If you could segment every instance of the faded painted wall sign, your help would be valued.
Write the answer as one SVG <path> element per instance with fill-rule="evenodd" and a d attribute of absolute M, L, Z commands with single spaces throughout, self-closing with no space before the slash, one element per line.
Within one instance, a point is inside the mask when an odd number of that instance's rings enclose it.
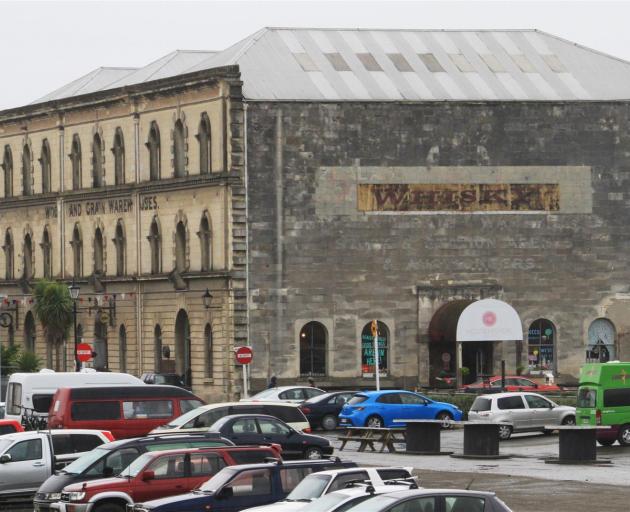
<path fill-rule="evenodd" d="M 558 184 L 510 184 L 358 184 L 358 210 L 363 211 L 558 211 L 560 207 L 560 192 Z"/>
<path fill-rule="evenodd" d="M 79 217 L 84 215 L 88 216 L 108 214 L 116 214 L 132 212 L 133 210 L 133 200 L 130 198 L 122 198 L 124 199 L 93 200 L 82 202 L 70 203 L 67 205 L 69 217 Z"/>

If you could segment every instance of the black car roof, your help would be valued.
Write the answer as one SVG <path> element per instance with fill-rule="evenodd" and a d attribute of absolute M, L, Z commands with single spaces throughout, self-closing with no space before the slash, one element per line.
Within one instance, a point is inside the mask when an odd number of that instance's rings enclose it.
<path fill-rule="evenodd" d="M 107 399 L 130 398 L 169 398 L 178 397 L 199 400 L 199 398 L 192 393 L 186 390 L 176 386 L 164 385 L 140 385 L 136 386 L 113 386 L 70 388 L 70 399 Z"/>

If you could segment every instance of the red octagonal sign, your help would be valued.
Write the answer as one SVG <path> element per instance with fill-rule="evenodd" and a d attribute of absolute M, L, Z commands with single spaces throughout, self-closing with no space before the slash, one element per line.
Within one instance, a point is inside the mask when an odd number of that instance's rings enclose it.
<path fill-rule="evenodd" d="M 253 358 L 253 352 L 251 347 L 246 346 L 236 347 L 235 353 L 236 355 L 236 363 L 244 365 L 250 364 Z"/>
<path fill-rule="evenodd" d="M 77 345 L 77 356 L 78 360 L 82 362 L 86 362 L 92 359 L 92 346 L 86 343 L 81 343 Z"/>

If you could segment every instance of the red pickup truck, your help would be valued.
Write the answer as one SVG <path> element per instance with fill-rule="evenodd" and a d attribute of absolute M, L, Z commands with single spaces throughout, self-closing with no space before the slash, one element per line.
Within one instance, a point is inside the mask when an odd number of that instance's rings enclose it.
<path fill-rule="evenodd" d="M 209 479 L 225 466 L 263 462 L 269 458 L 281 459 L 281 448 L 277 445 L 269 446 L 232 446 L 147 452 L 136 459 L 118 476 L 69 485 L 62 490 L 61 497 L 64 506 L 53 505 L 51 508 L 68 512 L 90 512 L 94 510 L 113 512 L 125 512 L 126 505 L 189 492 Z"/>

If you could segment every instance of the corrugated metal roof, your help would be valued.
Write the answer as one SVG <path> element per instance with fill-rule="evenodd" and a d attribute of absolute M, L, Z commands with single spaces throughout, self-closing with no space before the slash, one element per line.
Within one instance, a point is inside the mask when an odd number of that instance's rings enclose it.
<path fill-rule="evenodd" d="M 144 82 L 169 76 L 229 65 L 238 65 L 242 75 L 244 97 L 253 100 L 427 101 L 472 100 L 605 100 L 630 99 L 630 63 L 535 30 L 490 30 L 484 31 L 320 29 L 294 28 L 264 28 L 221 52 L 174 52 L 113 82 L 102 84 L 102 89 Z M 66 95 L 73 90 L 73 83 L 59 91 Z M 76 88 L 75 95 L 90 92 L 82 88 Z"/>
<path fill-rule="evenodd" d="M 106 89 L 112 88 L 112 84 L 124 77 L 134 72 L 137 68 L 100 67 L 66 85 L 31 103 L 32 104 L 86 94 Z"/>

